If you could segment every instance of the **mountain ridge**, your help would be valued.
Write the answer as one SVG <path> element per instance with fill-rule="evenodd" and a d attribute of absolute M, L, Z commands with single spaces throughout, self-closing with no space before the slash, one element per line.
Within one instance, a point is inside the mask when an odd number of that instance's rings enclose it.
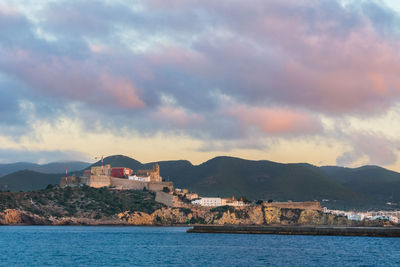
<path fill-rule="evenodd" d="M 24 162 L 6 163 L 0 164 L 0 177 L 19 171 L 24 170 L 30 170 L 38 172 L 51 174 L 52 173 L 64 173 L 67 168 L 71 172 L 78 171 L 90 165 L 90 163 L 78 161 L 68 161 L 64 162 L 52 162 L 44 164 L 38 164 L 36 163 Z"/>
<path fill-rule="evenodd" d="M 377 166 L 365 166 L 358 168 L 348 168 L 333 166 L 316 166 L 306 163 L 282 163 L 265 160 L 250 160 L 227 156 L 219 156 L 206 161 L 198 165 L 194 165 L 188 160 L 177 160 L 142 163 L 132 158 L 121 155 L 116 155 L 104 158 L 103 164 L 110 164 L 115 167 L 128 167 L 135 170 L 152 168 L 152 165 L 156 163 L 160 165 L 160 174 L 166 180 L 173 181 L 176 188 L 187 188 L 198 193 L 203 196 L 240 197 L 244 196 L 251 199 L 261 199 L 265 200 L 272 199 L 280 201 L 292 200 L 297 201 L 313 200 L 326 201 L 327 207 L 343 208 L 348 207 L 362 208 L 378 206 L 384 208 L 387 202 L 400 203 L 400 195 L 395 193 L 400 191 L 400 174 Z M 39 173 L 31 174 L 34 179 L 27 180 L 25 175 L 25 182 L 34 184 L 40 175 Z M 22 177 L 22 173 L 9 176 L 8 180 L 12 179 L 21 180 L 18 175 Z M 101 160 L 87 167 L 101 165 Z M 5 184 L 5 180 L 0 177 L 0 187 Z M 44 186 L 43 182 L 48 180 L 42 179 L 40 183 Z"/>

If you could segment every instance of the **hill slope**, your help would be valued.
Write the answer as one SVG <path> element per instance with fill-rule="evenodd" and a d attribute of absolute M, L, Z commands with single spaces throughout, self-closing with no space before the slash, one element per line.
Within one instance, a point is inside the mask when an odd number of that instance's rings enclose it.
<path fill-rule="evenodd" d="M 33 171 L 26 170 L 22 171 L 18 171 L 7 175 L 0 178 L 0 189 L 4 191 L 6 190 L 15 191 L 25 191 L 36 190 L 45 188 L 48 184 L 59 184 L 60 179 L 63 174 L 48 174 L 40 173 Z"/>
<path fill-rule="evenodd" d="M 38 164 L 25 162 L 21 162 L 6 164 L 0 164 L 0 177 L 17 171 L 26 170 L 30 170 L 43 173 L 64 173 L 66 169 L 72 172 L 81 170 L 85 168 L 90 165 L 90 163 L 75 161 L 77 162 L 56 162 L 45 164 Z"/>
<path fill-rule="evenodd" d="M 319 168 L 324 172 L 333 180 L 354 191 L 360 194 L 373 196 L 380 201 L 384 201 L 400 203 L 400 174 L 377 166 L 365 166 L 358 168 L 347 168 L 331 166 L 326 166 Z"/>
<path fill-rule="evenodd" d="M 183 160 L 154 162 L 145 164 L 126 156 L 118 155 L 105 158 L 103 163 L 115 166 L 125 166 L 135 170 L 152 168 L 154 163 L 159 163 L 161 175 L 165 180 L 173 181 L 176 188 L 187 188 L 198 193 L 203 196 L 239 197 L 244 196 L 251 199 L 258 199 L 291 200 L 296 201 L 328 199 L 327 206 L 333 208 L 360 208 L 385 207 L 385 202 L 400 202 L 400 174 L 375 166 L 367 166 L 355 169 L 338 167 L 318 167 L 308 164 L 301 163 L 297 164 L 285 164 L 268 161 L 255 161 L 229 157 L 217 157 L 198 165 L 193 165 L 188 161 Z M 11 190 L 29 190 L 46 187 L 52 180 L 56 185 L 62 175 L 46 176 L 36 173 L 18 172 L 0 179 L 0 185 L 9 184 Z M 97 166 L 101 164 L 100 160 L 93 165 Z"/>

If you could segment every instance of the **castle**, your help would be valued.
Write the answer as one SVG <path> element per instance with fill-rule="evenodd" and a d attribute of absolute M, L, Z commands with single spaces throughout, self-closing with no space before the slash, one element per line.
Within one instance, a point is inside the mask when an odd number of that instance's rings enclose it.
<path fill-rule="evenodd" d="M 152 191 L 161 191 L 166 187 L 171 191 L 175 190 L 172 182 L 163 182 L 160 173 L 160 168 L 158 164 L 154 164 L 153 169 L 145 170 L 138 170 L 134 173 L 132 169 L 124 167 L 112 167 L 108 164 L 103 166 L 94 166 L 89 170 L 85 170 L 83 175 L 78 177 L 76 176 L 66 176 L 61 178 L 60 183 L 60 187 L 73 186 L 80 186 L 85 185 L 96 188 L 107 187 L 124 190 L 129 189 L 141 190 L 146 189 Z"/>

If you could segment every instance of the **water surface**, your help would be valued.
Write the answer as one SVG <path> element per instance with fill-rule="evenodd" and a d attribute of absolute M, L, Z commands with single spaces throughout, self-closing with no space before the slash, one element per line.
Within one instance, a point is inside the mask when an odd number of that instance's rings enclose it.
<path fill-rule="evenodd" d="M 59 226 L 1 226 L 0 231 L 0 266 L 101 266 L 247 266 L 400 266 L 400 238 L 309 236 L 257 235 L 229 234 L 188 234 L 185 227 L 133 227 Z"/>

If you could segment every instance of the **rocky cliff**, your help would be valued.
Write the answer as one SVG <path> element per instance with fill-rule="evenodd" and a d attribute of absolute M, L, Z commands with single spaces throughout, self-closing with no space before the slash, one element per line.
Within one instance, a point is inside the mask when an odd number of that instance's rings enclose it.
<path fill-rule="evenodd" d="M 83 188 L 66 189 L 54 188 L 39 191 L 15 193 L 0 192 L 0 225 L 16 225 L 20 224 L 37 225 L 165 225 L 202 224 L 229 225 L 333 225 L 356 226 L 379 226 L 390 223 L 381 221 L 368 221 L 362 222 L 350 221 L 343 217 L 330 214 L 325 214 L 318 210 L 274 207 L 268 204 L 234 208 L 229 206 L 218 207 L 210 209 L 202 207 L 180 208 L 168 208 L 154 201 L 154 194 L 144 191 L 125 191 L 105 189 Z"/>

